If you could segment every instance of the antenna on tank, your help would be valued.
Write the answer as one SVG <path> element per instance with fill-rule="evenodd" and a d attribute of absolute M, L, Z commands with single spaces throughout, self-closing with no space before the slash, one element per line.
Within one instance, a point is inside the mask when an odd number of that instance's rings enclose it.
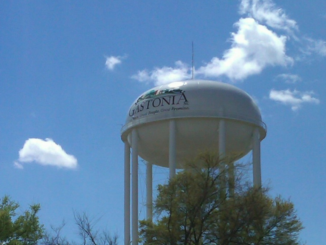
<path fill-rule="evenodd" d="M 192 41 L 192 80 L 194 80 L 195 73 L 194 62 L 194 44 Z"/>

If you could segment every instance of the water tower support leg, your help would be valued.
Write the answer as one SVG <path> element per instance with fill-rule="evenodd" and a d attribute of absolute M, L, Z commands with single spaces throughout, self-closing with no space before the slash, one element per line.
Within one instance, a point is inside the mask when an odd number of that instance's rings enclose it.
<path fill-rule="evenodd" d="M 175 176 L 176 168 L 176 125 L 175 120 L 170 120 L 169 125 L 169 170 L 170 172 L 169 177 L 172 178 Z"/>
<path fill-rule="evenodd" d="M 125 144 L 124 154 L 124 161 L 125 159 L 124 166 L 124 244 L 126 245 L 130 245 L 130 147 L 127 141 L 123 144 Z"/>
<path fill-rule="evenodd" d="M 132 132 L 132 245 L 138 245 L 138 142 L 137 131 L 134 129 Z"/>
<path fill-rule="evenodd" d="M 225 145 L 226 141 L 225 143 L 226 138 L 225 133 L 225 120 L 221 119 L 219 123 L 219 157 L 221 158 L 225 157 L 226 146 Z"/>
<path fill-rule="evenodd" d="M 147 162 L 146 175 L 146 195 L 147 193 L 146 202 L 147 210 L 146 215 L 147 220 L 152 221 L 152 209 L 153 205 L 152 196 L 152 185 L 153 181 L 152 176 L 152 163 Z"/>
<path fill-rule="evenodd" d="M 254 131 L 253 138 L 253 180 L 254 186 L 259 187 L 261 186 L 261 165 L 260 146 L 260 137 L 259 130 L 257 127 Z"/>
<path fill-rule="evenodd" d="M 225 120 L 221 119 L 219 122 L 219 153 L 220 165 L 220 169 L 221 173 L 225 173 L 222 176 L 221 184 L 220 185 L 221 190 L 225 190 L 226 188 L 226 178 L 223 178 L 223 176 L 226 177 L 225 174 L 226 176 L 225 170 L 226 172 L 225 166 L 225 162 L 224 162 L 223 158 L 225 157 L 226 147 L 226 139 L 225 124 Z M 223 161 L 221 161 L 222 159 Z"/>
<path fill-rule="evenodd" d="M 230 162 L 228 165 L 228 185 L 229 193 L 230 197 L 234 197 L 235 185 L 235 167 L 234 162 Z"/>

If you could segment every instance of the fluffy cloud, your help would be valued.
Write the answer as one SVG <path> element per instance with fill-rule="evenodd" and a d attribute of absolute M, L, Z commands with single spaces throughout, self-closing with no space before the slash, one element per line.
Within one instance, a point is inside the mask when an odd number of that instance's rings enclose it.
<path fill-rule="evenodd" d="M 275 78 L 283 80 L 287 83 L 293 83 L 293 84 L 298 82 L 302 80 L 300 76 L 293 74 L 281 74 L 279 75 Z"/>
<path fill-rule="evenodd" d="M 214 77 L 225 76 L 232 80 L 243 80 L 249 76 L 261 73 L 266 67 L 273 66 L 287 66 L 294 63 L 294 59 L 290 57 L 286 54 L 286 44 L 291 38 L 301 44 L 307 46 L 301 51 L 308 54 L 317 53 L 322 56 L 326 56 L 326 42 L 322 40 L 305 39 L 299 38 L 294 34 L 300 30 L 295 20 L 289 18 L 285 11 L 274 4 L 272 0 L 241 0 L 239 7 L 239 13 L 244 16 L 237 21 L 234 25 L 238 30 L 231 34 L 231 47 L 225 51 L 222 57 L 214 57 L 207 63 L 198 68 L 196 72 L 196 77 Z M 146 70 L 139 71 L 133 78 L 141 82 L 152 82 L 157 85 L 190 78 L 190 68 L 180 61 L 178 61 L 175 67 L 168 67 L 156 68 L 150 71 Z M 299 81 L 299 77 L 291 76 L 282 78 L 292 82 Z M 280 30 L 283 34 L 279 34 Z"/>
<path fill-rule="evenodd" d="M 114 70 L 114 69 L 117 65 L 122 63 L 122 57 L 116 56 L 109 56 L 111 57 L 106 57 L 106 61 L 105 64 L 107 68 L 108 69 L 112 71 Z"/>
<path fill-rule="evenodd" d="M 242 80 L 251 75 L 258 74 L 268 66 L 277 66 L 275 65 L 285 66 L 293 63 L 293 59 L 286 55 L 286 43 L 288 38 L 283 35 L 279 35 L 267 27 L 289 31 L 290 32 L 297 29 L 297 25 L 295 21 L 288 18 L 282 9 L 277 9 L 271 0 L 242 0 L 240 4 L 240 13 L 246 15 L 246 18 L 241 18 L 235 24 L 237 32 L 231 34 L 231 48 L 225 51 L 222 58 L 214 57 L 206 64 L 200 67 L 196 72 L 196 76 L 211 77 L 227 76 L 230 80 Z M 189 68 L 180 61 L 178 61 L 175 67 L 168 67 L 156 68 L 151 71 L 143 70 L 131 77 L 142 82 L 153 82 L 157 85 L 179 80 L 187 79 L 191 77 Z"/>
<path fill-rule="evenodd" d="M 199 68 L 196 74 L 201 74 L 207 77 L 217 77 L 223 75 L 225 75 L 233 80 L 241 80 L 251 75 L 260 73 L 266 66 L 275 65 L 279 65 L 284 66 L 293 62 L 292 58 L 288 57 L 285 52 L 285 46 L 287 38 L 284 36 L 279 36 L 270 30 L 266 26 L 260 25 L 254 18 L 242 18 L 235 24 L 238 28 L 238 33 L 232 33 L 232 47 L 225 52 L 222 59 L 215 57 L 207 64 Z"/>
<path fill-rule="evenodd" d="M 326 41 L 320 40 L 315 40 L 310 38 L 306 38 L 305 40 L 307 43 L 307 50 L 308 54 L 315 53 L 322 56 L 326 56 Z"/>
<path fill-rule="evenodd" d="M 288 17 L 285 13 L 281 8 L 277 8 L 274 3 L 270 0 L 242 0 L 240 4 L 240 14 L 246 14 L 263 24 L 275 29 L 285 30 L 286 31 L 291 32 L 298 29 L 296 22 Z"/>
<path fill-rule="evenodd" d="M 48 139 L 44 140 L 35 138 L 31 138 L 25 141 L 23 148 L 19 152 L 19 157 L 18 161 L 14 162 L 14 166 L 21 169 L 23 168 L 23 164 L 26 163 L 34 162 L 41 165 L 50 166 L 55 166 L 60 168 L 64 168 L 73 169 L 77 168 L 77 159 L 72 155 L 67 154 L 60 145 L 56 144 L 52 139 Z"/>
<path fill-rule="evenodd" d="M 179 81 L 191 78 L 190 69 L 187 65 L 180 61 L 175 62 L 175 67 L 168 67 L 156 68 L 151 71 L 144 70 L 140 71 L 135 75 L 132 76 L 132 78 L 137 80 L 141 82 L 152 82 L 156 85 L 160 85 L 172 82 Z"/>
<path fill-rule="evenodd" d="M 314 93 L 312 91 L 300 92 L 296 90 L 290 91 L 292 90 L 286 89 L 288 90 L 276 90 L 272 89 L 270 92 L 269 97 L 272 100 L 277 101 L 283 104 L 290 106 L 293 111 L 298 110 L 304 102 L 305 103 L 318 104 L 320 103 L 319 99 L 313 97 Z"/>

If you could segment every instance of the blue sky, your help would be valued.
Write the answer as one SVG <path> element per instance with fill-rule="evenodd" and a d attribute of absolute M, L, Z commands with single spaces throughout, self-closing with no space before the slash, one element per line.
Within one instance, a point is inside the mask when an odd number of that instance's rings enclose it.
<path fill-rule="evenodd" d="M 120 130 L 125 120 L 129 106 L 143 92 L 158 84 L 191 78 L 191 45 L 194 41 L 196 78 L 220 81 L 232 84 L 246 91 L 257 101 L 268 129 L 267 137 L 262 143 L 262 182 L 270 186 L 272 195 L 280 195 L 293 201 L 305 227 L 300 238 L 311 245 L 318 244 L 326 240 L 325 212 L 326 200 L 325 162 L 326 139 L 325 73 L 326 61 L 326 2 L 321 0 L 271 1 L 266 0 L 176 1 L 169 0 L 161 1 L 18 1 L 0 1 L 0 196 L 8 194 L 22 205 L 22 210 L 32 203 L 40 203 L 42 207 L 40 217 L 45 226 L 58 225 L 65 219 L 67 237 L 76 237 L 76 229 L 73 222 L 73 211 L 86 212 L 92 217 L 102 217 L 98 222 L 99 227 L 106 228 L 119 235 L 122 243 L 123 234 L 123 144 L 120 138 Z M 140 216 L 144 216 L 144 164 L 141 163 L 140 174 L 141 184 Z M 164 169 L 154 168 L 155 184 L 168 176 Z"/>

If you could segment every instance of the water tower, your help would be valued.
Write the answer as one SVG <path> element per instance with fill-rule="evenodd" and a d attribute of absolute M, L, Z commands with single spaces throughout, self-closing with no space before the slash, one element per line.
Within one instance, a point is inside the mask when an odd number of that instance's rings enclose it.
<path fill-rule="evenodd" d="M 121 130 L 121 138 L 125 145 L 125 192 L 124 196 L 125 228 L 124 232 L 125 245 L 130 244 L 130 159 L 132 163 L 132 244 L 136 245 L 138 240 L 138 157 L 143 158 L 147 163 L 146 185 L 147 193 L 147 218 L 152 219 L 152 164 L 169 168 L 171 178 L 175 175 L 176 168 L 182 168 L 183 160 L 194 158 L 199 152 L 208 151 L 214 151 L 221 155 L 232 155 L 240 158 L 252 150 L 253 158 L 253 183 L 257 186 L 261 185 L 260 154 L 260 142 L 266 137 L 266 126 L 262 121 L 259 109 L 251 97 L 245 92 L 231 85 L 214 81 L 194 80 L 175 82 L 150 89 L 137 98 L 131 106 L 127 116 L 126 123 Z M 132 149 L 131 160 L 130 157 L 130 149 Z"/>

